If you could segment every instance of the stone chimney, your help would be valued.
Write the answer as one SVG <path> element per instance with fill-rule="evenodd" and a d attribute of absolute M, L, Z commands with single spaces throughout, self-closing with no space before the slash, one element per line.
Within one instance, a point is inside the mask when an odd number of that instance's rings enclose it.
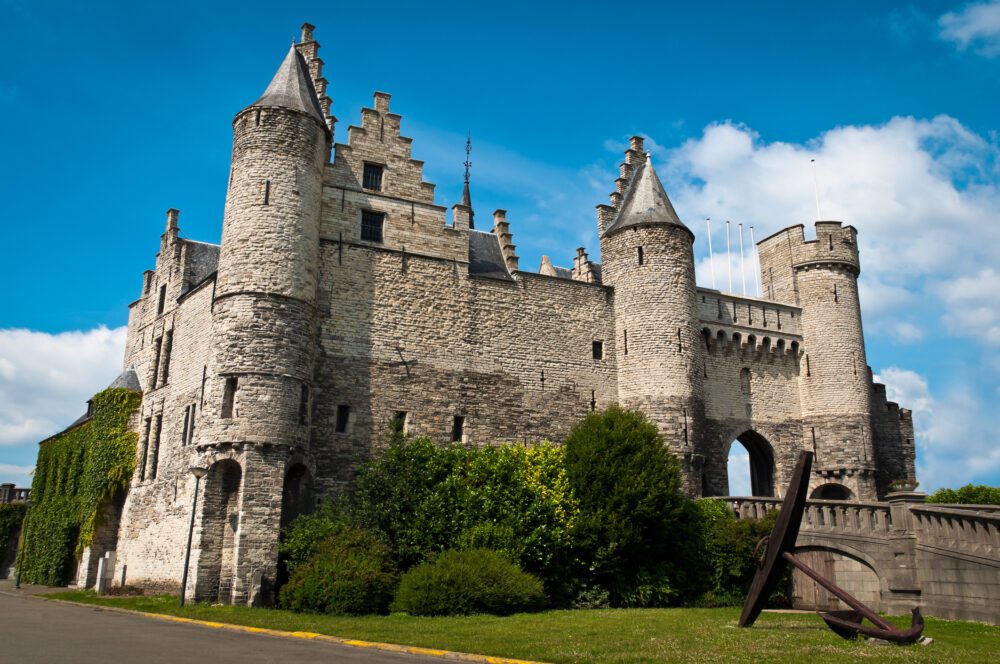
<path fill-rule="evenodd" d="M 578 247 L 576 255 L 574 259 L 574 265 L 572 269 L 572 276 L 573 280 L 582 281 L 592 283 L 596 280 L 592 266 L 592 264 L 584 247 Z"/>
<path fill-rule="evenodd" d="M 459 204 L 452 205 L 452 215 L 453 223 L 452 225 L 455 230 L 470 230 L 471 208 L 467 206 Z"/>

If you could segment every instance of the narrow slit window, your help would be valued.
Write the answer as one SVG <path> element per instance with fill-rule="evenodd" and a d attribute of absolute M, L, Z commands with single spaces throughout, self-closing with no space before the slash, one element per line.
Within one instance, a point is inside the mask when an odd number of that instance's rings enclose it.
<path fill-rule="evenodd" d="M 157 313 L 162 314 L 165 308 L 166 288 L 167 288 L 166 284 L 162 284 L 160 288 L 158 300 Z"/>
<path fill-rule="evenodd" d="M 146 471 L 148 460 L 148 456 L 152 418 L 146 418 L 144 424 L 144 430 L 141 459 L 141 464 L 139 470 L 139 480 L 142 481 L 146 479 Z"/>
<path fill-rule="evenodd" d="M 644 262 L 644 252 L 643 247 L 639 246 L 641 247 L 637 247 L 637 252 L 638 264 L 643 266 Z"/>
<path fill-rule="evenodd" d="M 221 417 L 225 419 L 229 419 L 233 417 L 234 412 L 235 398 L 236 392 L 238 388 L 238 378 L 234 376 L 228 376 L 225 380 Z"/>
<path fill-rule="evenodd" d="M 149 475 L 150 479 L 156 479 L 157 475 L 160 441 L 162 430 L 162 414 L 156 416 L 153 440 L 150 452 L 150 458 Z"/>
<path fill-rule="evenodd" d="M 404 435 L 408 434 L 408 413 L 405 411 L 394 411 L 393 415 L 390 421 L 390 430 L 395 435 Z"/>
<path fill-rule="evenodd" d="M 679 326 L 677 329 L 677 348 L 678 352 L 683 352 L 682 339 L 682 330 Z"/>
<path fill-rule="evenodd" d="M 602 360 L 604 355 L 603 342 L 602 340 L 594 340 L 592 343 L 592 353 L 593 359 L 598 360 Z"/>
<path fill-rule="evenodd" d="M 623 347 L 625 356 L 626 355 L 628 355 L 628 334 L 626 329 L 624 332 Z"/>
<path fill-rule="evenodd" d="M 362 216 L 361 239 L 368 242 L 383 243 L 384 214 L 375 212 L 363 211 Z"/>
<path fill-rule="evenodd" d="M 833 292 L 834 298 L 835 303 L 839 302 L 839 293 L 837 284 L 834 284 L 833 288 Z"/>
<path fill-rule="evenodd" d="M 456 415 L 453 419 L 452 433 L 451 438 L 452 442 L 464 442 L 465 416 Z"/>
<path fill-rule="evenodd" d="M 806 372 L 806 376 L 811 376 L 811 371 L 809 354 L 806 354 L 805 356 Z"/>
<path fill-rule="evenodd" d="M 365 163 L 363 171 L 363 188 L 367 190 L 378 191 L 382 191 L 382 184 L 384 167 L 382 165 Z"/>
<path fill-rule="evenodd" d="M 159 385 L 160 367 L 163 344 L 163 338 L 161 337 L 156 340 L 156 346 L 153 365 L 153 372 L 151 384 L 151 389 L 156 389 Z"/>
<path fill-rule="evenodd" d="M 188 429 L 190 422 L 190 405 L 184 409 L 184 416 L 182 428 L 182 437 L 181 442 L 182 446 L 187 444 L 188 433 Z"/>
<path fill-rule="evenodd" d="M 349 424 L 351 410 L 349 405 L 344 405 L 342 404 L 337 407 L 335 427 L 335 433 L 347 433 Z"/>
<path fill-rule="evenodd" d="M 269 205 L 270 199 L 271 187 L 271 183 L 269 179 L 265 183 L 264 195 L 264 199 L 263 203 L 265 206 Z"/>
<path fill-rule="evenodd" d="M 172 345 L 172 330 L 165 333 L 163 344 L 162 357 L 162 366 L 160 379 L 162 385 L 168 384 Z"/>
<path fill-rule="evenodd" d="M 309 422 L 309 398 L 310 400 L 309 385 L 303 384 L 301 388 L 298 417 L 300 425 L 307 425 Z"/>

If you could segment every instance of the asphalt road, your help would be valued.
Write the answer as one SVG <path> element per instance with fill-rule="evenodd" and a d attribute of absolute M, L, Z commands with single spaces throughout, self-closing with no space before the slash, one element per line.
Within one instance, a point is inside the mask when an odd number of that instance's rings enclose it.
<path fill-rule="evenodd" d="M 214 664 L 258 662 L 288 663 L 337 662 L 365 664 L 401 664 L 442 663 L 441 659 L 344 646 L 336 644 L 240 632 L 162 621 L 141 616 L 103 610 L 99 607 L 71 604 L 0 593 L 0 662 L 79 664 L 126 664 L 134 662 L 143 664 L 207 662 Z"/>

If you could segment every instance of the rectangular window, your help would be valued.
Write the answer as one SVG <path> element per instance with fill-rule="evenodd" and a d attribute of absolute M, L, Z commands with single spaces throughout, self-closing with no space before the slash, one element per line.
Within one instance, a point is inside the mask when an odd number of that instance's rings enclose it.
<path fill-rule="evenodd" d="M 159 386 L 160 366 L 163 343 L 163 338 L 161 337 L 155 341 L 156 346 L 153 365 L 153 372 L 151 384 L 151 389 L 155 390 Z"/>
<path fill-rule="evenodd" d="M 362 241 L 381 243 L 383 242 L 383 228 L 385 214 L 367 211 L 362 211 L 362 220 L 361 237 Z"/>
<path fill-rule="evenodd" d="M 451 437 L 452 442 L 464 442 L 464 431 L 465 417 L 456 415 L 453 420 L 452 436 Z"/>
<path fill-rule="evenodd" d="M 172 330 L 165 333 L 162 352 L 163 358 L 163 364 L 161 372 L 161 384 L 165 386 L 168 382 L 172 345 Z"/>
<path fill-rule="evenodd" d="M 598 360 L 603 360 L 603 341 L 599 340 L 592 341 L 592 353 L 593 359 Z"/>
<path fill-rule="evenodd" d="M 395 411 L 390 421 L 390 430 L 393 435 L 406 435 L 408 432 L 408 413 L 405 411 Z"/>
<path fill-rule="evenodd" d="M 363 181 L 362 185 L 365 190 L 381 191 L 382 187 L 382 180 L 384 167 L 381 165 L 365 163 L 363 170 Z"/>
<path fill-rule="evenodd" d="M 184 409 L 184 418 L 182 432 L 182 447 L 192 443 L 195 426 L 196 404 L 191 404 Z"/>
<path fill-rule="evenodd" d="M 233 417 L 235 400 L 235 395 L 238 388 L 238 378 L 234 376 L 226 377 L 225 382 L 221 415 L 222 418 L 229 419 Z"/>
<path fill-rule="evenodd" d="M 159 448 L 162 429 L 162 414 L 156 416 L 154 427 L 154 431 L 153 440 L 150 452 L 150 458 L 149 475 L 150 479 L 156 479 L 157 473 Z"/>
<path fill-rule="evenodd" d="M 624 332 L 623 346 L 624 354 L 628 356 L 628 334 L 626 329 Z"/>
<path fill-rule="evenodd" d="M 300 401 L 299 406 L 299 425 L 307 425 L 309 422 L 309 386 L 304 383 L 301 387 Z"/>
<path fill-rule="evenodd" d="M 167 288 L 166 284 L 161 285 L 159 293 L 157 310 L 157 314 L 163 314 L 165 307 L 166 287 Z"/>
<path fill-rule="evenodd" d="M 191 404 L 189 408 L 190 408 L 190 419 L 188 428 L 187 439 L 187 444 L 192 444 L 195 430 L 196 419 L 196 415 L 197 409 L 195 404 Z"/>
<path fill-rule="evenodd" d="M 350 419 L 350 405 L 338 405 L 336 414 L 335 431 L 337 433 L 347 433 Z"/>
<path fill-rule="evenodd" d="M 146 418 L 144 424 L 144 431 L 140 466 L 139 471 L 139 480 L 141 481 L 145 480 L 149 445 L 151 428 L 151 418 Z"/>

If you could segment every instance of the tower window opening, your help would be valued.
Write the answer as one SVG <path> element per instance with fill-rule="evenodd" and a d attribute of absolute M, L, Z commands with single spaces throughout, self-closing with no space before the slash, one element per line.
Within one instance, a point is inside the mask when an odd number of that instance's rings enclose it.
<path fill-rule="evenodd" d="M 190 406 L 184 408 L 184 418 L 182 428 L 182 435 L 181 442 L 182 446 L 187 445 L 187 434 L 190 421 Z"/>
<path fill-rule="evenodd" d="M 185 410 L 185 424 L 182 437 L 182 445 L 190 445 L 193 441 L 193 437 L 195 429 L 196 411 L 196 405 L 191 403 Z"/>
<path fill-rule="evenodd" d="M 837 284 L 834 284 L 833 288 L 834 300 L 835 302 L 839 302 L 839 295 L 838 288 Z"/>
<path fill-rule="evenodd" d="M 351 406 L 342 404 L 337 406 L 335 429 L 335 433 L 347 433 L 350 421 Z"/>
<path fill-rule="evenodd" d="M 677 348 L 678 352 L 683 352 L 682 339 L 682 331 L 679 326 L 677 329 Z"/>
<path fill-rule="evenodd" d="M 626 329 L 624 332 L 623 346 L 624 350 L 624 355 L 628 355 L 628 334 Z"/>
<path fill-rule="evenodd" d="M 261 115 L 261 109 L 258 108 L 255 113 L 255 125 L 258 126 L 260 125 Z"/>
<path fill-rule="evenodd" d="M 362 185 L 365 190 L 382 191 L 382 183 L 384 167 L 381 165 L 365 163 L 363 169 L 363 180 Z"/>
<path fill-rule="evenodd" d="M 298 416 L 300 425 L 307 425 L 309 422 L 309 403 L 310 395 L 309 386 L 305 384 L 302 384 L 301 389 Z"/>
<path fill-rule="evenodd" d="M 157 312 L 158 315 L 163 313 L 165 308 L 166 288 L 166 284 L 162 284 L 160 288 L 158 299 Z"/>
<path fill-rule="evenodd" d="M 367 211 L 363 211 L 362 216 L 361 239 L 368 242 L 383 243 L 383 230 L 385 214 Z"/>
<path fill-rule="evenodd" d="M 453 424 L 451 436 L 451 442 L 464 442 L 465 430 L 465 417 L 457 414 L 453 419 Z"/>
<path fill-rule="evenodd" d="M 809 354 L 805 354 L 806 372 L 806 376 L 811 376 L 811 371 Z"/>
<path fill-rule="evenodd" d="M 156 416 L 155 425 L 155 432 L 153 439 L 150 455 L 151 459 L 149 469 L 149 475 L 150 479 L 156 479 L 157 475 L 159 449 L 162 430 L 162 420 L 163 418 L 162 413 Z"/>
<path fill-rule="evenodd" d="M 167 331 L 164 337 L 162 353 L 163 358 L 162 361 L 163 365 L 160 374 L 161 385 L 165 385 L 168 384 L 172 345 L 172 331 Z"/>
<path fill-rule="evenodd" d="M 644 254 L 643 247 L 639 246 L 641 247 L 637 247 L 637 252 L 638 264 L 643 266 L 644 262 Z"/>
<path fill-rule="evenodd" d="M 402 435 L 407 435 L 409 432 L 409 416 L 407 411 L 395 411 L 390 421 L 390 429 L 393 434 Z"/>
<path fill-rule="evenodd" d="M 141 460 L 141 465 L 139 469 L 139 480 L 142 481 L 146 479 L 146 470 L 148 459 L 148 454 L 152 419 L 147 417 L 144 423 L 144 430 Z"/>
<path fill-rule="evenodd" d="M 828 242 L 829 250 L 833 250 L 832 234 L 830 235 L 828 235 Z"/>
<path fill-rule="evenodd" d="M 269 205 L 271 185 L 270 179 L 265 182 L 264 200 L 263 203 L 265 206 Z"/>
<path fill-rule="evenodd" d="M 592 353 L 593 359 L 598 360 L 602 360 L 604 355 L 603 344 L 603 340 L 594 340 L 592 343 Z"/>
<path fill-rule="evenodd" d="M 225 380 L 223 398 L 222 404 L 221 417 L 225 419 L 232 419 L 234 412 L 235 396 L 238 389 L 238 377 L 234 376 L 228 376 Z"/>
<path fill-rule="evenodd" d="M 749 368 L 742 368 L 740 372 L 740 381 L 741 393 L 746 396 L 751 396 L 751 374 Z"/>
<path fill-rule="evenodd" d="M 156 347 L 153 365 L 153 374 L 151 384 L 151 389 L 155 389 L 159 386 L 160 366 L 163 343 L 163 338 L 161 337 L 156 340 Z"/>

